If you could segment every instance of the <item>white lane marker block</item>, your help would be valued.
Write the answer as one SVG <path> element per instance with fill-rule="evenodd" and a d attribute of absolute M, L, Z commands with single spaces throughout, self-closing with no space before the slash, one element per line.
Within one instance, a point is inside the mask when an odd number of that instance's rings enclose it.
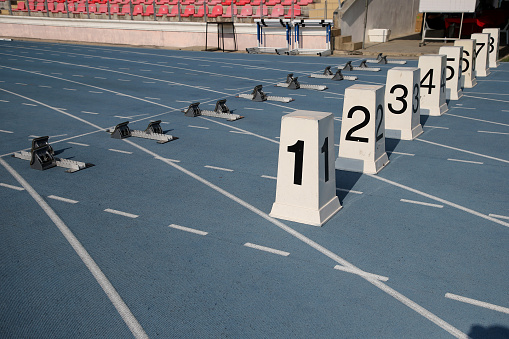
<path fill-rule="evenodd" d="M 276 198 L 270 213 L 271 217 L 298 222 L 315 226 L 321 226 L 326 222 L 342 208 L 336 193 L 336 183 L 334 165 L 334 132 L 333 113 L 298 110 L 282 117 L 281 125 L 276 192 Z"/>
<path fill-rule="evenodd" d="M 498 58 L 499 60 L 499 55 L 500 33 L 500 28 L 484 28 L 482 32 L 483 33 L 488 33 L 490 34 L 490 38 L 489 42 L 488 51 L 489 54 L 488 59 L 489 60 L 488 65 L 489 68 L 497 68 L 499 65 Z"/>
<path fill-rule="evenodd" d="M 414 204 L 431 207 L 439 208 L 443 208 L 444 206 L 442 205 L 429 203 L 418 201 L 411 200 L 405 199 L 400 199 L 401 202 L 404 202 Z"/>
<path fill-rule="evenodd" d="M 447 56 L 446 63 L 446 99 L 453 100 L 459 100 L 463 95 L 461 87 L 461 61 L 463 53 L 463 47 L 459 46 L 445 46 L 439 48 L 439 54 L 444 54 Z"/>
<path fill-rule="evenodd" d="M 56 200 L 69 203 L 74 204 L 78 203 L 79 201 L 74 200 L 57 196 L 53 195 L 48 196 L 48 198 L 55 200 Z"/>
<path fill-rule="evenodd" d="M 475 69 L 475 47 L 476 41 L 473 39 L 461 39 L 454 42 L 454 46 L 459 46 L 463 47 L 462 67 L 462 71 L 461 88 L 471 88 L 475 87 L 477 83 Z"/>
<path fill-rule="evenodd" d="M 419 57 L 418 65 L 421 70 L 421 80 L 420 84 L 421 104 L 420 110 L 422 115 L 439 116 L 446 112 L 448 108 L 446 101 L 446 95 L 445 91 L 446 87 L 446 55 L 424 55 Z"/>
<path fill-rule="evenodd" d="M 0 183 L 0 186 L 3 187 L 19 191 L 23 191 L 25 189 L 22 187 L 20 187 L 7 184 L 3 183 Z"/>
<path fill-rule="evenodd" d="M 245 243 L 244 246 L 259 250 L 275 254 L 283 256 L 289 256 L 290 254 L 291 253 L 275 249 L 268 247 L 263 246 L 250 243 Z"/>
<path fill-rule="evenodd" d="M 424 132 L 420 123 L 420 68 L 398 67 L 394 67 L 388 71 L 385 93 L 385 113 L 386 111 L 385 127 L 386 137 L 405 140 L 412 140 Z"/>
<path fill-rule="evenodd" d="M 137 215 L 129 213 L 116 210 L 107 208 L 107 209 L 103 210 L 106 212 L 123 216 L 131 218 L 136 218 L 140 216 L 138 215 Z"/>
<path fill-rule="evenodd" d="M 178 225 L 174 224 L 170 224 L 169 227 L 183 231 L 200 235 L 204 236 L 208 234 L 208 232 L 203 231 L 191 228 Z"/>
<path fill-rule="evenodd" d="M 382 281 L 388 281 L 389 279 L 390 278 L 370 273 L 359 270 L 352 269 L 344 266 L 339 265 L 335 265 L 334 269 L 349 273 L 352 273 L 366 278 L 379 280 Z"/>
<path fill-rule="evenodd" d="M 490 33 L 475 33 L 471 35 L 471 38 L 476 40 L 476 48 L 475 52 L 476 56 L 476 62 L 475 66 L 476 72 L 476 77 L 485 77 L 489 75 L 490 71 L 488 66 L 489 60 L 488 58 L 489 54 L 489 49 Z"/>
<path fill-rule="evenodd" d="M 345 100 L 343 106 L 343 112 L 340 139 L 339 153 L 335 163 L 335 169 L 374 174 L 378 173 L 381 169 L 389 163 L 389 159 L 385 150 L 385 130 L 384 103 L 385 85 L 362 85 L 358 84 L 346 88 L 345 93 Z"/>
<path fill-rule="evenodd" d="M 450 293 L 446 293 L 445 296 L 447 298 L 459 301 L 481 307 L 500 312 L 504 313 L 509 314 L 509 308 L 500 306 L 485 302 L 465 297 L 457 295 Z"/>

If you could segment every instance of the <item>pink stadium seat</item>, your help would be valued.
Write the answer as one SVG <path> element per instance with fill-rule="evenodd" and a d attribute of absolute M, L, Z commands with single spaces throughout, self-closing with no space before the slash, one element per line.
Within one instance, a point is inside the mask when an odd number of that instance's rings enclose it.
<path fill-rule="evenodd" d="M 284 8 L 282 4 L 278 4 L 273 7 L 272 12 L 270 16 L 270 17 L 275 18 L 279 17 L 284 16 Z"/>
<path fill-rule="evenodd" d="M 108 12 L 108 5 L 107 3 L 105 4 L 100 4 L 98 9 L 97 12 L 99 14 L 107 14 Z"/>
<path fill-rule="evenodd" d="M 187 7 L 185 9 L 183 14 L 180 15 L 183 17 L 189 17 L 194 15 L 195 11 L 194 5 L 187 5 Z"/>
<path fill-rule="evenodd" d="M 157 0 L 156 3 L 157 5 L 161 5 L 168 4 L 169 2 L 169 0 Z"/>
<path fill-rule="evenodd" d="M 255 14 L 254 13 L 253 18 L 259 18 L 261 17 L 260 12 L 260 7 L 259 5 L 256 9 Z M 265 4 L 263 7 L 263 16 L 266 17 L 268 16 L 268 8 Z"/>
<path fill-rule="evenodd" d="M 293 17 L 296 17 L 301 15 L 301 7 L 299 5 L 295 4 L 294 3 L 293 12 Z M 288 14 L 285 15 L 285 18 L 292 18 L 292 8 L 290 7 Z"/>
<path fill-rule="evenodd" d="M 281 5 L 286 6 L 291 6 L 291 5 L 293 1 L 294 0 L 282 0 L 281 3 Z"/>
<path fill-rule="evenodd" d="M 192 4 L 194 4 L 195 0 L 181 0 L 181 7 L 182 5 L 186 6 Z"/>
<path fill-rule="evenodd" d="M 201 4 L 198 8 L 198 12 L 193 15 L 195 17 L 203 17 L 204 15 L 204 6 L 202 5 Z M 207 10 L 207 17 L 209 13 L 208 9 L 208 6 L 205 6 Z"/>
<path fill-rule="evenodd" d="M 231 18 L 232 16 L 232 8 L 230 4 L 227 8 L 226 6 L 226 11 L 223 15 L 224 18 Z M 234 13 L 237 13 L 237 6 L 235 5 L 233 6 L 234 10 Z"/>
<path fill-rule="evenodd" d="M 12 10 L 17 11 L 21 11 L 25 12 L 28 11 L 26 7 L 26 5 L 24 1 L 18 1 L 17 5 L 16 7 L 12 7 Z"/>
<path fill-rule="evenodd" d="M 167 14 L 167 17 L 174 17 L 178 15 L 178 5 L 174 5 L 171 10 L 170 13 Z"/>
<path fill-rule="evenodd" d="M 241 13 L 237 16 L 243 18 L 247 17 L 251 17 L 253 14 L 253 10 L 251 5 L 250 4 L 246 4 L 248 5 L 243 6 L 241 10 Z"/>
<path fill-rule="evenodd" d="M 65 9 L 65 3 L 59 3 L 61 2 L 57 3 L 56 8 L 52 11 L 50 12 L 55 13 L 67 13 Z"/>
<path fill-rule="evenodd" d="M 129 4 L 125 4 L 122 8 L 121 14 L 120 12 L 119 15 L 130 15 L 131 13 L 131 8 Z"/>
<path fill-rule="evenodd" d="M 231 5 L 231 0 L 223 0 L 222 3 L 223 6 L 227 6 Z"/>
<path fill-rule="evenodd" d="M 132 15 L 134 16 L 143 14 L 143 5 L 139 5 L 141 4 L 134 6 Z"/>
<path fill-rule="evenodd" d="M 224 15 L 223 14 L 223 6 L 220 4 L 218 4 L 214 6 L 209 17 L 213 17 L 213 18 Z"/>
<path fill-rule="evenodd" d="M 120 7 L 118 3 L 115 3 L 110 5 L 110 13 L 113 14 L 119 14 L 120 12 Z"/>
<path fill-rule="evenodd" d="M 168 5 L 177 5 L 178 4 L 178 0 L 169 0 Z"/>
<path fill-rule="evenodd" d="M 209 5 L 213 6 L 219 4 L 221 4 L 221 0 L 208 0 L 207 3 Z"/>
<path fill-rule="evenodd" d="M 281 3 L 281 0 L 269 0 L 266 2 L 267 6 L 275 6 L 277 4 Z"/>
<path fill-rule="evenodd" d="M 147 6 L 144 13 L 142 13 L 142 16 L 147 16 L 154 15 L 154 8 L 152 4 Z"/>
<path fill-rule="evenodd" d="M 38 2 L 36 7 L 35 11 L 40 12 L 41 12 L 45 13 L 46 11 L 45 5 L 44 2 Z"/>
<path fill-rule="evenodd" d="M 165 5 L 161 5 L 158 9 L 156 16 L 161 17 L 161 16 L 169 14 L 169 10 L 168 6 L 164 4 Z"/>
<path fill-rule="evenodd" d="M 251 0 L 250 4 L 253 6 L 259 6 L 261 2 L 261 0 Z M 265 1 L 262 2 L 265 4 Z"/>

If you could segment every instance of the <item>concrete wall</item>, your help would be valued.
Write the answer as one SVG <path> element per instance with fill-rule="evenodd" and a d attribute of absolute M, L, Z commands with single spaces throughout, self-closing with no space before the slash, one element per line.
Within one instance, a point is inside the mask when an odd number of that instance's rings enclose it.
<path fill-rule="evenodd" d="M 415 24 L 419 6 L 419 0 L 368 0 L 368 12 L 365 41 L 369 41 L 367 33 L 371 28 L 385 28 L 391 30 L 391 38 L 412 34 L 415 32 Z M 342 35 L 351 35 L 353 41 L 362 41 L 363 39 L 366 0 L 346 0 L 340 13 L 340 26 Z"/>
<path fill-rule="evenodd" d="M 118 44 L 140 46 L 150 46 L 174 48 L 183 48 L 197 46 L 205 46 L 206 23 L 202 22 L 183 22 L 179 23 L 171 22 L 141 21 L 111 20 L 79 19 L 15 16 L 0 15 L 0 37 L 9 38 L 23 38 L 68 41 L 91 43 Z M 256 24 L 236 23 L 235 28 L 238 50 L 257 46 Z M 325 29 L 314 29 L 310 28 L 305 31 L 302 40 L 304 44 L 301 48 L 318 49 L 326 49 Z M 286 35 L 283 29 L 267 28 L 264 32 L 264 47 L 286 47 Z M 208 26 L 207 47 L 217 47 L 217 26 L 213 24 Z M 225 49 L 233 49 L 233 36 L 231 28 L 225 26 Z"/>

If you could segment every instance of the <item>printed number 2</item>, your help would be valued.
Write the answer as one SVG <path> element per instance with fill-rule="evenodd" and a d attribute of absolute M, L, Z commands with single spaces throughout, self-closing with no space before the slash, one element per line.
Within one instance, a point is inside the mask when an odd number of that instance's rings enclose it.
<path fill-rule="evenodd" d="M 287 147 L 287 151 L 291 153 L 295 153 L 294 178 L 293 183 L 296 185 L 302 185 L 303 162 L 304 142 L 303 140 L 298 140 L 295 144 Z M 325 182 L 329 182 L 329 156 L 328 137 L 326 137 L 323 144 L 321 148 L 321 153 L 324 153 L 325 161 L 324 171 L 325 177 Z"/>

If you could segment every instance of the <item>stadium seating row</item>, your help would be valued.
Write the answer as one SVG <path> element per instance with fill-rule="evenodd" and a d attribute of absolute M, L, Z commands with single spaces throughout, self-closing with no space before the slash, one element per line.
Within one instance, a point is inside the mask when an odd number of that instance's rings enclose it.
<path fill-rule="evenodd" d="M 134 15 L 149 16 L 154 14 L 154 4 L 147 5 L 139 4 L 132 6 L 130 4 L 114 3 L 110 2 L 109 9 L 107 3 L 88 3 L 88 13 L 97 14 Z M 47 2 L 38 0 L 36 3 L 29 1 L 30 11 L 46 13 L 62 13 L 87 14 L 87 5 L 85 1 L 75 2 L 68 2 L 67 5 L 63 2 Z M 263 6 L 263 16 L 275 18 L 283 17 L 288 18 L 298 17 L 302 15 L 301 5 L 293 4 L 293 14 L 291 5 L 286 12 L 284 5 L 280 3 L 273 6 L 267 5 Z M 205 14 L 205 8 L 202 1 L 201 5 L 196 4 L 181 5 L 180 17 L 203 17 Z M 253 7 L 250 3 L 241 7 L 240 14 L 237 5 L 233 5 L 236 16 L 241 18 L 260 17 L 260 6 Z M 212 7 L 206 5 L 208 17 L 223 17 L 230 18 L 232 11 L 231 6 L 224 6 L 220 3 Z M 156 16 L 177 17 L 179 8 L 178 5 L 169 6 L 165 4 L 158 6 L 156 2 Z M 28 12 L 24 1 L 19 1 L 16 6 L 11 9 L 14 11 Z"/>

